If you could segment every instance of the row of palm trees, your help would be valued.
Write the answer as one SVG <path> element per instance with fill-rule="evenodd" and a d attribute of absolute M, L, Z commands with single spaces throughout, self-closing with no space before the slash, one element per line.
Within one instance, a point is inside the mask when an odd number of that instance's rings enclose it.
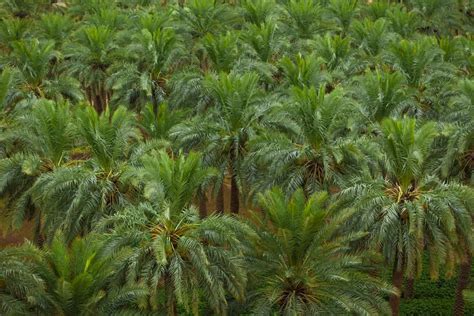
<path fill-rule="evenodd" d="M 0 6 L 0 96 L 1 118 L 0 153 L 0 187 L 2 223 L 14 230 L 29 221 L 34 222 L 34 242 L 0 251 L 0 312 L 10 314 L 166 313 L 271 314 L 387 314 L 387 297 L 394 316 L 400 313 L 400 292 L 411 293 L 422 268 L 429 268 L 432 278 L 460 271 L 454 313 L 463 315 L 463 290 L 467 287 L 472 257 L 472 189 L 474 82 L 472 78 L 473 53 L 468 20 L 472 10 L 467 2 L 419 0 L 400 5 L 378 0 L 367 5 L 353 0 L 236 1 L 228 4 L 212 0 L 171 1 L 133 0 L 44 1 L 8 0 Z M 388 266 L 392 286 L 381 281 Z M 429 256 L 429 267 L 422 267 L 425 256 Z"/>

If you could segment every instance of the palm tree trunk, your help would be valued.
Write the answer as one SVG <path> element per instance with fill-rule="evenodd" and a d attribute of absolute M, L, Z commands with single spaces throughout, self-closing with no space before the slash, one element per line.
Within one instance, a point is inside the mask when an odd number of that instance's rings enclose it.
<path fill-rule="evenodd" d="M 408 299 L 412 299 L 414 296 L 414 277 L 411 277 L 411 276 L 407 278 L 405 288 L 404 294 L 404 298 Z"/>
<path fill-rule="evenodd" d="M 36 213 L 34 227 L 34 242 L 38 247 L 42 248 L 42 247 L 44 243 L 44 239 L 41 232 L 41 212 L 37 210 L 36 209 Z"/>
<path fill-rule="evenodd" d="M 453 314 L 456 316 L 460 316 L 464 315 L 464 305 L 463 292 L 467 287 L 469 283 L 472 261 L 472 254 L 469 249 L 466 249 L 465 257 L 464 257 L 460 267 L 459 275 L 457 284 Z"/>
<path fill-rule="evenodd" d="M 231 178 L 231 194 L 230 209 L 233 214 L 237 214 L 239 213 L 240 203 L 240 194 L 237 179 L 236 165 L 237 157 L 237 150 L 234 148 L 238 148 L 238 144 L 234 144 L 232 149 L 230 153 L 229 166 L 229 170 Z"/>
<path fill-rule="evenodd" d="M 199 213 L 201 218 L 205 218 L 207 215 L 207 197 L 205 192 L 203 192 L 199 198 Z"/>
<path fill-rule="evenodd" d="M 238 186 L 236 176 L 234 172 L 232 172 L 231 183 L 231 203 L 230 207 L 231 211 L 234 215 L 239 213 L 240 203 L 240 195 Z"/>
<path fill-rule="evenodd" d="M 403 283 L 403 258 L 398 254 L 397 253 L 393 268 L 392 275 L 392 285 L 397 289 L 399 293 L 390 295 L 390 297 L 389 301 L 393 316 L 398 316 L 399 314 L 400 300 L 400 295 Z"/>
<path fill-rule="evenodd" d="M 216 211 L 219 213 L 224 213 L 224 183 L 222 183 L 219 189 L 216 199 Z"/>

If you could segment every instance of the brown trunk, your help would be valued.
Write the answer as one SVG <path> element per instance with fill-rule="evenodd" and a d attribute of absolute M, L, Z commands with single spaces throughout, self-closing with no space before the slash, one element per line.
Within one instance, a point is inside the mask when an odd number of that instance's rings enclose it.
<path fill-rule="evenodd" d="M 463 292 L 467 287 L 469 283 L 470 279 L 470 275 L 472 262 L 472 253 L 468 250 L 466 250 L 465 258 L 463 258 L 463 262 L 461 264 L 458 279 L 455 297 L 455 301 L 454 306 L 453 315 L 458 316 L 464 315 L 464 305 Z"/>
<path fill-rule="evenodd" d="M 392 275 L 392 285 L 396 288 L 399 293 L 390 295 L 390 297 L 389 301 L 393 316 L 398 316 L 399 314 L 400 300 L 400 295 L 402 287 L 403 281 L 403 264 L 401 261 L 402 257 L 401 259 L 398 254 L 395 260 Z"/>
<path fill-rule="evenodd" d="M 216 211 L 219 213 L 224 213 L 224 183 L 222 183 L 217 194 L 216 201 Z"/>
<path fill-rule="evenodd" d="M 205 218 L 207 215 L 207 197 L 205 192 L 203 192 L 199 198 L 199 213 L 201 218 Z"/>
<path fill-rule="evenodd" d="M 408 299 L 412 299 L 414 296 L 414 277 L 408 277 L 406 281 L 405 289 L 404 294 L 404 298 Z"/>
<path fill-rule="evenodd" d="M 231 180 L 231 203 L 230 208 L 232 213 L 234 214 L 238 214 L 239 212 L 240 205 L 239 196 L 239 190 L 237 182 L 236 176 L 233 172 Z"/>
<path fill-rule="evenodd" d="M 34 243 L 40 248 L 42 248 L 44 243 L 44 239 L 42 234 L 41 231 L 41 212 L 37 211 L 36 212 L 34 234 Z"/>

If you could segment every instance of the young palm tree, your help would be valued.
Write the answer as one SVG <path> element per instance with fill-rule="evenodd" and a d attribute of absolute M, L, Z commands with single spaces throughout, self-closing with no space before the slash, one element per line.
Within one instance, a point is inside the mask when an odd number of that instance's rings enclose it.
<path fill-rule="evenodd" d="M 169 140 L 169 133 L 172 127 L 176 125 L 185 119 L 186 111 L 175 109 L 176 110 L 171 109 L 167 103 L 160 103 L 156 113 L 153 104 L 149 104 L 142 109 L 140 116 L 139 124 L 141 131 L 145 138 L 150 139 L 154 139 Z"/>
<path fill-rule="evenodd" d="M 253 73 L 242 75 L 220 73 L 217 77 L 207 76 L 205 83 L 208 93 L 212 96 L 215 106 L 204 116 L 199 116 L 189 122 L 178 124 L 170 133 L 171 137 L 187 148 L 200 148 L 211 162 L 221 170 L 223 175 L 227 174 L 231 180 L 231 212 L 239 213 L 240 197 L 239 185 L 241 169 L 240 165 L 247 150 L 247 143 L 254 134 L 257 123 L 268 110 L 269 104 L 263 103 L 261 91 L 258 85 L 258 76 Z M 218 211 L 223 211 L 222 206 L 218 206 Z"/>
<path fill-rule="evenodd" d="M 335 21 L 342 35 L 346 35 L 351 25 L 352 21 L 356 16 L 358 12 L 358 0 L 330 0 L 329 5 L 327 9 L 330 15 Z"/>
<path fill-rule="evenodd" d="M 207 73 L 209 67 L 207 59 L 211 61 L 213 69 L 217 72 L 224 72 L 229 73 L 233 68 L 240 55 L 239 49 L 237 45 L 238 36 L 236 32 L 231 32 L 227 31 L 224 35 L 216 35 L 208 34 L 202 38 L 202 46 L 204 47 L 205 53 L 201 61 L 201 69 Z"/>
<path fill-rule="evenodd" d="M 276 5 L 275 0 L 245 0 L 240 3 L 243 10 L 244 17 L 246 21 L 255 25 L 256 26 L 267 23 L 272 16 L 272 14 L 275 10 Z"/>
<path fill-rule="evenodd" d="M 448 275 L 452 273 L 456 262 L 462 253 L 461 243 L 467 243 L 467 247 L 471 248 L 471 221 L 469 199 L 470 189 L 455 183 L 444 183 L 433 176 L 429 163 L 431 145 L 436 134 L 435 124 L 429 123 L 417 128 L 415 119 L 404 118 L 400 120 L 387 119 L 382 122 L 381 151 L 381 169 L 380 174 L 371 179 L 360 179 L 359 183 L 342 191 L 342 196 L 348 197 L 351 204 L 357 208 L 359 213 L 352 224 L 359 229 L 369 232 L 368 245 L 380 251 L 393 268 L 392 277 L 393 284 L 400 292 L 404 276 L 412 278 L 418 274 L 422 267 L 422 255 L 427 251 L 430 256 L 430 273 L 433 278 L 437 277 L 441 265 L 443 264 Z M 390 300 L 393 315 L 398 315 L 400 300 L 398 295 L 391 295 Z"/>
<path fill-rule="evenodd" d="M 364 20 L 360 20 L 354 21 L 352 29 L 352 33 L 356 41 L 364 51 L 367 54 L 374 57 L 379 55 L 383 50 L 387 44 L 390 38 L 390 35 L 388 31 L 388 22 L 384 19 L 377 19 L 375 22 L 367 18 Z"/>
<path fill-rule="evenodd" d="M 321 8 L 316 2 L 309 0 L 289 0 L 285 6 L 285 10 L 287 14 L 287 18 L 285 19 L 285 23 L 290 30 L 296 33 L 296 38 L 307 39 L 312 37 L 317 30 L 319 25 L 318 21 L 320 20 L 321 14 Z"/>
<path fill-rule="evenodd" d="M 358 239 L 365 234 L 340 234 L 342 223 L 352 216 L 353 211 L 340 209 L 329 202 L 327 193 L 315 193 L 306 200 L 303 190 L 297 190 L 289 200 L 280 189 L 274 189 L 260 196 L 260 205 L 265 214 L 256 217 L 256 229 L 258 233 L 252 252 L 249 256 L 250 276 L 255 289 L 250 295 L 255 314 L 260 315 L 268 315 L 276 313 L 283 315 L 350 314 L 383 314 L 389 308 L 382 294 L 390 292 L 390 287 L 381 281 L 366 274 L 371 268 L 363 263 L 363 253 L 351 253 L 349 243 Z"/>
<path fill-rule="evenodd" d="M 387 17 L 390 23 L 391 30 L 398 34 L 403 38 L 412 38 L 416 34 L 416 30 L 420 22 L 420 20 L 416 13 L 412 11 L 408 11 L 406 7 L 397 5 L 393 5 L 388 8 Z"/>
<path fill-rule="evenodd" d="M 189 33 L 193 38 L 201 38 L 209 33 L 213 34 L 217 33 L 228 26 L 231 26 L 236 21 L 236 17 L 232 11 L 228 9 L 227 5 L 223 4 L 219 1 L 211 0 L 189 0 L 186 6 L 177 10 L 181 21 Z"/>
<path fill-rule="evenodd" d="M 53 40 L 55 44 L 56 49 L 61 49 L 64 43 L 70 35 L 75 25 L 73 21 L 69 16 L 61 14 L 55 13 L 49 13 L 41 16 L 39 23 L 39 35 L 46 40 Z"/>

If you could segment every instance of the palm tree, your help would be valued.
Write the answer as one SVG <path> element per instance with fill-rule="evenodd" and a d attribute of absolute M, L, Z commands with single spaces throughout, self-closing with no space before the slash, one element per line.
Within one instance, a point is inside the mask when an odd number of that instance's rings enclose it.
<path fill-rule="evenodd" d="M 56 49 L 61 49 L 64 43 L 70 35 L 75 25 L 73 21 L 69 16 L 61 14 L 55 13 L 49 13 L 41 16 L 39 23 L 40 30 L 39 31 L 39 35 L 46 40 L 53 40 L 55 44 Z"/>
<path fill-rule="evenodd" d="M 65 57 L 67 61 L 64 66 L 71 75 L 77 77 L 80 81 L 89 103 L 100 113 L 104 111 L 109 103 L 111 96 L 110 90 L 105 83 L 109 76 L 107 71 L 114 61 L 113 54 L 116 48 L 114 40 L 114 31 L 107 27 L 101 25 L 99 26 L 87 26 L 80 30 L 76 35 L 76 40 L 69 45 L 65 50 Z"/>
<path fill-rule="evenodd" d="M 256 26 L 266 23 L 272 17 L 272 13 L 276 10 L 275 9 L 276 4 L 274 0 L 243 0 L 240 5 L 244 11 L 244 17 L 247 22 L 251 23 Z"/>
<path fill-rule="evenodd" d="M 127 208 L 106 221 L 107 226 L 113 224 L 115 228 L 109 237 L 111 250 L 127 245 L 131 247 L 132 253 L 122 266 L 120 273 L 124 279 L 145 284 L 150 288 L 149 308 L 155 310 L 160 304 L 161 292 L 165 299 L 164 303 L 168 315 L 177 315 L 177 303 L 187 311 L 197 315 L 200 301 L 204 299 L 216 313 L 221 314 L 226 310 L 226 297 L 227 293 L 238 299 L 242 299 L 246 276 L 241 256 L 237 256 L 242 238 L 242 233 L 249 231 L 243 224 L 233 217 L 214 214 L 204 218 L 199 217 L 197 211 L 191 204 L 193 199 L 213 174 L 212 170 L 202 167 L 199 155 L 191 153 L 187 158 L 181 154 L 174 160 L 164 151 L 146 156 L 142 159 L 143 166 L 132 173 L 137 174 L 143 187 L 144 197 L 152 203 L 142 203 L 138 206 Z"/>
<path fill-rule="evenodd" d="M 391 30 L 398 34 L 403 38 L 410 38 L 416 34 L 416 30 L 420 22 L 420 20 L 416 13 L 412 11 L 408 11 L 406 7 L 397 5 L 393 5 L 388 8 L 387 17 L 390 23 Z"/>
<path fill-rule="evenodd" d="M 164 202 L 171 212 L 177 212 L 185 208 L 189 208 L 199 195 L 205 192 L 212 179 L 217 176 L 217 171 L 211 168 L 203 166 L 201 157 L 199 154 L 191 152 L 186 156 L 180 153 L 177 157 L 170 157 L 166 151 L 152 151 L 140 159 L 140 165 L 128 171 L 126 177 L 130 177 L 133 184 L 143 190 L 143 196 L 161 208 L 165 207 Z M 207 214 L 200 214 L 203 217 Z"/>
<path fill-rule="evenodd" d="M 153 104 L 149 104 L 143 108 L 140 114 L 139 126 L 146 139 L 154 139 L 169 140 L 169 133 L 172 127 L 176 125 L 185 119 L 186 111 L 175 109 L 176 110 L 171 109 L 167 103 L 160 103 L 156 113 Z"/>
<path fill-rule="evenodd" d="M 71 155 L 75 158 L 72 162 L 39 177 L 31 191 L 35 205 L 45 211 L 44 226 L 48 233 L 48 242 L 55 232 L 61 229 L 65 232 L 66 241 L 70 241 L 75 237 L 89 232 L 97 221 L 104 216 L 115 212 L 129 201 L 127 184 L 122 181 L 121 177 L 125 169 L 135 143 L 140 140 L 140 135 L 132 116 L 125 108 L 120 107 L 112 114 L 108 109 L 100 116 L 91 106 L 76 111 L 77 120 L 76 132 L 82 141 L 83 147 L 76 147 Z"/>
<path fill-rule="evenodd" d="M 458 94 L 452 98 L 450 103 L 446 110 L 445 117 L 448 123 L 453 125 L 448 126 L 449 140 L 445 157 L 444 156 L 441 172 L 443 177 L 459 177 L 461 181 L 467 184 L 473 184 L 474 150 L 473 119 L 474 121 L 474 80 L 461 80 L 457 86 Z"/>
<path fill-rule="evenodd" d="M 282 71 L 284 79 L 284 83 L 288 86 L 296 86 L 301 88 L 305 87 L 318 86 L 326 82 L 327 76 L 321 70 L 322 61 L 312 54 L 303 56 L 303 55 L 299 53 L 292 58 L 285 56 L 279 61 L 279 65 Z"/>
<path fill-rule="evenodd" d="M 207 34 L 214 34 L 224 29 L 226 25 L 231 26 L 236 20 L 237 16 L 230 10 L 229 10 L 227 5 L 223 4 L 219 1 L 211 0 L 189 0 L 185 7 L 179 8 L 177 11 L 183 24 L 192 38 L 201 38 Z"/>
<path fill-rule="evenodd" d="M 357 81 L 357 85 L 354 89 L 354 97 L 358 99 L 363 108 L 364 115 L 368 121 L 380 123 L 383 119 L 399 115 L 410 108 L 410 103 L 409 94 L 404 87 L 405 77 L 399 72 L 389 73 L 377 68 L 375 71 L 368 71 Z"/>
<path fill-rule="evenodd" d="M 26 220 L 34 219 L 35 225 L 34 238 L 36 242 L 40 243 L 43 230 L 42 220 L 43 212 L 34 205 L 31 191 L 38 179 L 43 175 L 48 174 L 72 160 L 70 153 L 74 144 L 71 125 L 71 114 L 67 104 L 43 100 L 38 102 L 31 108 L 18 113 L 12 120 L 10 130 L 3 132 L 2 141 L 7 154 L 0 161 L 0 196 L 5 199 L 6 205 L 2 211 L 3 215 L 12 228 L 20 228 Z"/>
<path fill-rule="evenodd" d="M 14 102 L 15 104 L 15 99 L 16 89 L 14 89 L 15 79 L 15 74 L 13 70 L 8 68 L 4 68 L 0 75 L 0 109 L 6 112 L 12 109 Z"/>
<path fill-rule="evenodd" d="M 363 253 L 351 253 L 349 244 L 364 235 L 359 233 L 349 234 L 341 234 L 340 227 L 354 212 L 340 209 L 334 204 L 330 204 L 327 193 L 315 193 L 306 200 L 305 195 L 301 189 L 296 191 L 288 200 L 281 189 L 274 189 L 260 196 L 260 205 L 264 212 L 263 215 L 255 215 L 257 237 L 254 241 L 252 252 L 249 256 L 250 277 L 256 289 L 249 294 L 252 300 L 255 314 L 260 315 L 280 314 L 285 315 L 348 314 L 373 314 L 384 313 L 388 306 L 382 295 L 390 292 L 390 287 L 381 281 L 366 274 L 371 268 L 363 263 Z"/>
<path fill-rule="evenodd" d="M 216 35 L 208 34 L 202 38 L 202 46 L 204 47 L 205 53 L 201 61 L 201 69 L 207 73 L 209 66 L 207 60 L 208 58 L 212 63 L 212 68 L 217 72 L 224 72 L 229 73 L 233 68 L 240 55 L 239 49 L 237 45 L 238 36 L 236 32 L 231 32 L 227 31 L 224 35 Z"/>
<path fill-rule="evenodd" d="M 288 26 L 292 31 L 296 33 L 296 38 L 301 39 L 307 39 L 311 38 L 318 28 L 321 15 L 321 8 L 316 2 L 309 0 L 291 0 L 286 2 L 285 9 L 287 16 L 285 21 Z"/>
<path fill-rule="evenodd" d="M 401 291 L 403 277 L 414 278 L 422 269 L 422 256 L 426 249 L 430 256 L 430 274 L 435 279 L 438 275 L 440 266 L 444 264 L 447 275 L 452 273 L 456 262 L 462 252 L 461 243 L 467 243 L 467 247 L 471 247 L 471 225 L 470 206 L 467 197 L 472 193 L 469 188 L 455 183 L 444 183 L 432 175 L 432 168 L 430 164 L 430 151 L 433 140 L 437 133 L 434 123 L 427 123 L 417 129 L 415 119 L 404 118 L 400 120 L 386 119 L 382 122 L 380 172 L 372 178 L 362 178 L 353 186 L 342 191 L 342 197 L 348 197 L 348 202 L 360 212 L 351 225 L 369 233 L 367 244 L 382 253 L 388 263 L 392 265 L 392 280 L 394 287 Z M 390 300 L 393 315 L 398 315 L 400 300 L 398 295 L 391 295 Z"/>
<path fill-rule="evenodd" d="M 54 50 L 54 42 L 43 42 L 36 39 L 31 39 L 14 42 L 11 45 L 13 49 L 11 56 L 10 64 L 18 69 L 19 79 L 19 89 L 22 93 L 24 99 L 45 98 L 59 100 L 66 98 L 74 101 L 78 101 L 82 99 L 82 94 L 75 79 L 60 73 L 56 69 L 58 65 L 59 53 Z"/>
<path fill-rule="evenodd" d="M 38 260 L 37 249 L 30 244 L 25 244 L 21 250 L 14 248 L 7 248 L 0 250 L 0 313 L 8 315 L 15 315 L 26 314 L 34 312 L 39 313 L 46 313 L 50 305 L 50 301 L 44 289 L 44 282 L 34 270 L 30 259 Z"/>
<path fill-rule="evenodd" d="M 240 165 L 247 150 L 247 144 L 250 138 L 256 133 L 255 129 L 259 121 L 269 108 L 269 104 L 263 103 L 261 91 L 258 85 L 258 76 L 253 73 L 242 75 L 220 73 L 217 77 L 207 76 L 204 84 L 214 101 L 215 106 L 204 117 L 198 116 L 190 121 L 179 124 L 171 130 L 170 136 L 186 148 L 200 148 L 211 162 L 211 165 L 216 166 L 220 169 L 223 175 L 229 175 L 231 182 L 231 212 L 238 213 L 240 206 L 240 192 L 239 185 L 241 169 Z M 223 207 L 218 205 L 218 211 L 223 211 Z M 223 195 L 221 187 L 219 195 Z"/>
<path fill-rule="evenodd" d="M 116 265 L 121 259 L 121 254 L 111 255 L 103 250 L 107 249 L 100 240 L 91 235 L 84 239 L 75 239 L 69 247 L 60 237 L 56 237 L 48 249 L 40 249 L 28 243 L 20 247 L 3 250 L 0 256 L 3 268 L 0 277 L 6 286 L 0 286 L 0 292 L 6 300 L 2 300 L 2 309 L 9 312 L 26 310 L 49 314 L 74 315 L 91 315 L 97 312 L 101 314 L 116 313 L 122 311 L 139 311 L 138 303 L 141 298 L 146 295 L 146 290 L 136 285 L 122 288 L 113 286 Z"/>
<path fill-rule="evenodd" d="M 335 21 L 342 35 L 346 35 L 351 25 L 352 21 L 356 16 L 358 12 L 358 0 L 330 0 L 329 4 L 327 9 L 330 15 Z"/>
<path fill-rule="evenodd" d="M 348 131 L 351 127 L 348 123 L 346 103 L 341 90 L 335 90 L 329 94 L 325 93 L 323 85 L 318 91 L 313 88 L 293 88 L 290 104 L 272 113 L 275 117 L 269 119 L 274 128 L 265 132 L 251 143 L 252 152 L 249 158 L 266 167 L 263 178 L 256 179 L 257 183 L 263 181 L 264 189 L 276 185 L 282 187 L 285 192 L 290 194 L 299 188 L 303 188 L 305 193 L 309 194 L 322 189 L 328 190 L 330 186 L 338 184 L 340 178 L 357 160 L 362 154 L 354 141 L 350 139 Z"/>
<path fill-rule="evenodd" d="M 116 101 L 128 104 L 138 104 L 137 108 L 140 108 L 145 103 L 150 101 L 153 106 L 154 112 L 157 113 L 159 104 L 163 101 L 167 93 L 166 81 L 169 72 L 177 62 L 182 51 L 182 47 L 176 34 L 171 28 L 159 28 L 151 30 L 144 28 L 132 37 L 132 43 L 125 48 L 125 52 L 127 63 L 125 64 L 121 61 L 117 63 L 114 67 L 119 69 L 110 79 Z"/>
<path fill-rule="evenodd" d="M 446 150 L 441 169 L 441 175 L 447 178 L 451 178 L 455 177 L 467 185 L 473 185 L 474 147 L 473 138 L 474 138 L 472 125 L 474 116 L 474 82 L 471 80 L 463 80 L 458 84 L 459 94 L 453 97 L 449 105 L 448 112 L 446 116 L 448 123 L 453 125 L 448 125 L 449 137 Z M 454 315 L 464 315 L 464 306 L 463 291 L 468 287 L 471 272 L 472 260 L 472 250 L 466 245 L 459 270 L 458 283 L 454 308 Z"/>
<path fill-rule="evenodd" d="M 5 52 L 11 52 L 12 48 L 12 45 L 14 42 L 23 40 L 31 36 L 30 23 L 28 20 L 21 19 L 15 18 L 4 18 L 0 23 L 0 49 Z"/>
<path fill-rule="evenodd" d="M 384 19 L 377 19 L 375 22 L 367 18 L 361 21 L 357 20 L 353 22 L 352 33 L 356 41 L 364 51 L 367 54 L 374 57 L 379 55 L 383 50 L 387 44 L 390 38 L 390 35 L 388 31 L 388 22 Z"/>

